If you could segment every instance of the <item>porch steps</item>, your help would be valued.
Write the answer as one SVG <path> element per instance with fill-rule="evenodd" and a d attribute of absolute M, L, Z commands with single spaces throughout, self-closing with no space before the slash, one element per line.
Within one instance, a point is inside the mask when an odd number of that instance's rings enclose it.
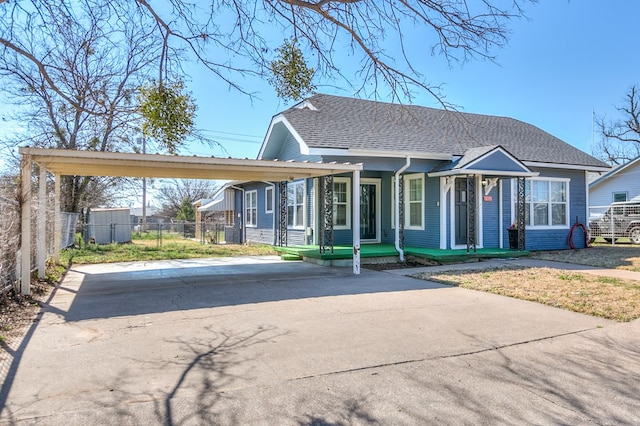
<path fill-rule="evenodd" d="M 414 247 L 405 247 L 405 253 L 406 257 L 424 259 L 441 264 L 448 263 L 460 263 L 476 261 L 489 258 L 502 258 L 525 257 L 531 254 L 527 251 L 517 251 L 505 249 L 478 249 L 474 252 L 467 253 L 466 249 L 456 250 L 445 250 Z M 349 246 L 334 246 L 333 252 L 329 251 L 321 253 L 318 246 L 304 245 L 306 246 L 293 246 L 273 247 L 282 256 L 292 256 L 289 260 L 311 260 L 325 264 L 347 265 L 353 257 L 353 248 Z M 398 261 L 398 254 L 393 244 L 362 244 L 360 254 L 362 263 L 390 263 Z"/>
<path fill-rule="evenodd" d="M 476 261 L 483 259 L 503 258 L 526 257 L 530 256 L 530 252 L 526 251 L 519 251 L 504 249 L 477 249 L 475 253 L 471 250 L 468 254 L 466 249 L 444 250 L 423 248 L 405 247 L 405 255 L 428 259 L 440 263 L 460 263 Z"/>
<path fill-rule="evenodd" d="M 284 253 L 280 256 L 282 261 L 299 261 L 303 259 L 300 255 L 291 253 Z"/>

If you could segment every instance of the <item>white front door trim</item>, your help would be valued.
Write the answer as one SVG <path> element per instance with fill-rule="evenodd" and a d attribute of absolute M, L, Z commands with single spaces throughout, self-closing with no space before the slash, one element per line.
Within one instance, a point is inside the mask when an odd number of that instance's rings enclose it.
<path fill-rule="evenodd" d="M 376 203 L 375 207 L 376 217 L 376 239 L 369 239 L 361 240 L 361 243 L 381 243 L 381 178 L 361 178 L 359 186 L 365 184 L 375 185 L 375 191 Z M 354 217 L 352 223 L 356 220 L 360 223 L 360 219 Z"/>

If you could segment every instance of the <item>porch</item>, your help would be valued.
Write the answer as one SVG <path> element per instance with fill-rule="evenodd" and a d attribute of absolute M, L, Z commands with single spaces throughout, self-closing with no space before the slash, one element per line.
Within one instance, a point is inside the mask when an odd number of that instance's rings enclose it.
<path fill-rule="evenodd" d="M 465 249 L 452 249 L 448 250 L 416 247 L 404 247 L 405 258 L 413 258 L 418 262 L 422 259 L 441 264 L 470 262 L 493 258 L 526 257 L 530 255 L 530 251 L 523 251 L 494 248 L 478 248 L 475 252 L 469 252 Z M 333 252 L 327 250 L 322 254 L 318 245 L 298 245 L 296 246 L 277 246 L 273 248 L 286 260 L 303 260 L 325 265 L 342 266 L 349 266 L 353 255 L 353 246 L 334 246 Z M 360 256 L 362 264 L 381 263 L 394 263 L 399 261 L 399 255 L 393 244 L 362 244 L 360 248 Z"/>

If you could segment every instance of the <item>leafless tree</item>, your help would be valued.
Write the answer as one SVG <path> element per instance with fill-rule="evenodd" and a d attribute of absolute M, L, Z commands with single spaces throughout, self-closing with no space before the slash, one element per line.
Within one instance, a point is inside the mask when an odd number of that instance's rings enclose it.
<path fill-rule="evenodd" d="M 632 85 L 624 96 L 624 101 L 623 106 L 616 108 L 620 116 L 614 119 L 609 119 L 606 117 L 600 117 L 596 118 L 596 126 L 601 136 L 601 140 L 594 149 L 594 155 L 611 164 L 619 165 L 634 159 L 640 155 L 640 90 L 637 85 Z"/>
<path fill-rule="evenodd" d="M 215 194 L 219 187 L 215 181 L 207 180 L 185 179 L 175 179 L 171 180 L 165 180 L 159 189 L 156 197 L 161 205 L 161 209 L 160 214 L 166 217 L 175 218 L 177 213 L 185 199 L 190 202 L 194 202 L 201 199 L 210 198 Z"/>
<path fill-rule="evenodd" d="M 5 83 L 2 87 L 17 106 L 17 118 L 25 125 L 25 131 L 14 138 L 2 142 L 7 149 L 18 144 L 36 147 L 97 151 L 136 150 L 137 119 L 134 94 L 141 82 L 148 78 L 150 69 L 157 60 L 160 48 L 152 32 L 136 23 L 137 14 L 121 11 L 118 15 L 108 8 L 72 9 L 64 2 L 32 3 L 36 13 L 28 19 L 20 19 L 20 46 L 18 50 L 5 47 L 0 58 L 0 73 Z M 108 195 L 107 189 L 114 187 L 114 179 L 77 176 L 64 176 L 61 180 L 61 206 L 64 211 L 77 212 L 85 205 L 96 206 Z M 24 2 L 8 2 L 0 7 L 13 10 L 13 16 L 19 15 L 18 10 L 28 12 Z M 12 29 L 5 21 L 3 30 L 17 33 L 18 21 Z M 132 25 L 119 25 L 120 18 Z"/>

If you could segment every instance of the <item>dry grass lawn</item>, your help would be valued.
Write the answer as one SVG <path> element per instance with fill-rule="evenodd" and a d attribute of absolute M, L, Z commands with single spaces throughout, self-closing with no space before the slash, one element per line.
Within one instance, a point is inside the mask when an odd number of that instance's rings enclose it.
<path fill-rule="evenodd" d="M 588 249 L 533 252 L 531 256 L 533 258 L 593 266 L 634 271 L 640 271 L 640 245 L 632 245 L 628 243 L 614 244 L 598 244 Z"/>
<path fill-rule="evenodd" d="M 436 272 L 419 273 L 413 277 L 502 295 L 540 303 L 564 309 L 623 322 L 640 318 L 640 282 L 615 278 L 596 276 L 569 271 L 545 268 L 500 268 L 488 270 Z M 556 256 L 553 260 L 559 260 Z"/>

